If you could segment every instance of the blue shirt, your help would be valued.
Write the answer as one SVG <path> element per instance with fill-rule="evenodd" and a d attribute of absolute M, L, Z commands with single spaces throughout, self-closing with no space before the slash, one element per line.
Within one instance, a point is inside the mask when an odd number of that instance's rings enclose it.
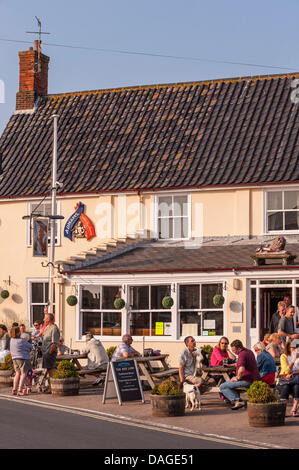
<path fill-rule="evenodd" d="M 261 377 L 263 377 L 268 374 L 276 372 L 276 367 L 274 359 L 271 354 L 265 350 L 263 351 L 257 355 L 257 364 L 259 372 Z"/>

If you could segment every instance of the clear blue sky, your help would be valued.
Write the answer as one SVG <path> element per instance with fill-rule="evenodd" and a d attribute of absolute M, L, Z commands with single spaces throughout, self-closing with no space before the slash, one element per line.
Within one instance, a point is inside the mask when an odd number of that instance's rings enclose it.
<path fill-rule="evenodd" d="M 237 0 L 146 0 L 72 0 L 49 1 L 33 0 L 0 0 L 0 45 L 1 57 L 0 78 L 5 84 L 5 104 L 0 103 L 0 133 L 4 128 L 15 107 L 15 95 L 18 90 L 18 51 L 27 50 L 30 44 L 2 41 L 1 39 L 33 41 L 36 37 L 25 32 L 37 30 L 35 15 L 42 20 L 43 30 L 52 33 L 43 37 L 45 43 L 121 50 L 256 64 L 286 66 L 285 70 L 254 66 L 196 61 L 76 49 L 44 45 L 43 52 L 50 56 L 49 93 L 55 93 L 158 83 L 168 83 L 228 77 L 276 73 L 299 70 L 299 42 L 298 38 L 299 0 L 252 0 L 248 2 Z"/>

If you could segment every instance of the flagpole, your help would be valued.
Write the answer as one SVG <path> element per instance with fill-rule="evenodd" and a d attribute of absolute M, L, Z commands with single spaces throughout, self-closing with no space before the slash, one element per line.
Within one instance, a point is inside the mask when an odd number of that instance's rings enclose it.
<path fill-rule="evenodd" d="M 50 218 L 50 245 L 49 268 L 49 275 L 48 308 L 48 312 L 53 314 L 54 312 L 53 306 L 54 300 L 54 272 L 55 250 L 55 226 L 56 222 L 55 218 L 56 214 L 56 210 L 57 174 L 57 123 L 59 115 L 52 115 L 53 121 L 53 153 L 52 168 L 51 207 L 51 216 L 55 216 L 52 218 Z"/>

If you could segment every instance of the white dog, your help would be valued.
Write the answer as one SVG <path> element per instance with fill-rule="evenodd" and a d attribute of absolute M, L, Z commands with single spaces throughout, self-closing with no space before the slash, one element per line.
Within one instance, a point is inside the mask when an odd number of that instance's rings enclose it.
<path fill-rule="evenodd" d="M 199 408 L 197 409 L 201 410 L 201 403 L 200 392 L 198 388 L 192 384 L 184 383 L 183 386 L 183 390 L 186 395 L 186 406 L 184 407 L 188 408 L 190 404 L 192 412 L 194 408 Z"/>

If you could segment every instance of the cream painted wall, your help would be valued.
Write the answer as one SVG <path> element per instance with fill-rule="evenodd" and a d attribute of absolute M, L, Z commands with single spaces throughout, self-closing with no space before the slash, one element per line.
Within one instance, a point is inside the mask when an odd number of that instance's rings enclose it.
<path fill-rule="evenodd" d="M 76 197 L 60 199 L 60 213 L 66 218 L 61 222 L 60 231 L 61 245 L 55 248 L 55 260 L 64 260 L 88 250 L 112 238 L 123 237 L 141 228 L 152 230 L 151 236 L 153 236 L 154 224 L 154 195 L 147 194 L 141 195 L 145 210 L 142 216 L 140 212 L 139 196 L 136 194 L 119 196 L 105 195 L 90 197 Z M 22 321 L 29 326 L 29 314 L 27 302 L 27 279 L 48 279 L 48 269 L 41 266 L 41 262 L 47 259 L 32 257 L 32 247 L 26 247 L 27 221 L 22 220 L 22 216 L 27 214 L 27 201 L 11 201 L 1 202 L 0 223 L 0 238 L 1 254 L 0 277 L 0 288 L 9 290 L 10 297 L 4 300 L 0 297 L 0 321 L 10 326 L 13 321 L 17 320 Z M 262 190 L 234 189 L 225 191 L 200 191 L 191 193 L 192 205 L 192 230 L 196 233 L 195 229 L 199 222 L 198 213 L 198 206 L 203 208 L 203 236 L 252 235 L 260 235 L 262 231 Z M 85 212 L 94 224 L 97 237 L 90 240 L 78 239 L 71 241 L 63 236 L 64 225 L 68 218 L 73 214 L 75 205 L 79 200 L 85 204 Z M 59 299 L 57 285 L 56 300 L 58 309 Z M 6 284 L 10 275 L 11 285 Z M 72 320 L 68 328 L 73 329 Z"/>

